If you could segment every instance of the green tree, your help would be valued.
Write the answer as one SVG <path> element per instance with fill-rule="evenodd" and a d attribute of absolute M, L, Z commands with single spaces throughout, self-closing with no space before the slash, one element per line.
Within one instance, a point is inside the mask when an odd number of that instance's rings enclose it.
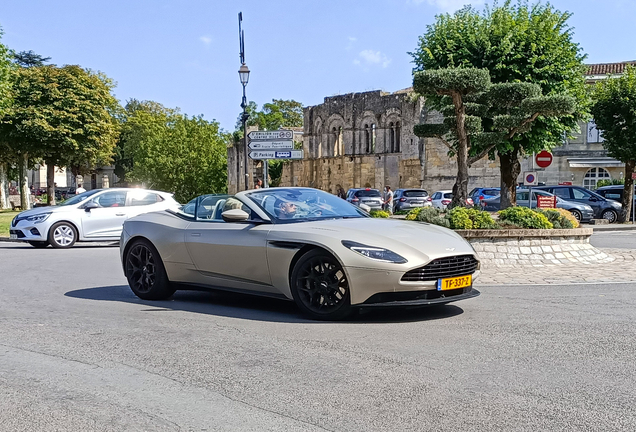
<path fill-rule="evenodd" d="M 624 192 L 622 200 L 622 209 L 619 222 L 629 221 L 632 207 L 634 188 L 634 181 L 632 177 L 636 167 L 636 67 L 627 67 L 623 76 L 616 78 L 610 78 L 596 84 L 594 91 L 594 103 L 591 110 L 598 128 L 603 131 L 604 140 L 603 144 L 609 155 L 625 163 L 625 173 Z"/>
<path fill-rule="evenodd" d="M 126 175 L 126 179 L 142 182 L 150 187 L 174 192 L 177 200 L 184 202 L 204 193 L 225 193 L 227 186 L 227 145 L 230 141 L 230 135 L 221 131 L 217 122 L 209 122 L 200 117 L 190 117 L 156 103 L 131 101 L 127 106 L 128 116 L 123 127 L 123 153 L 130 161 L 131 168 Z"/>
<path fill-rule="evenodd" d="M 22 68 L 17 69 L 14 90 L 14 103 L 0 121 L 0 140 L 7 142 L 24 158 L 43 159 L 47 165 L 47 195 L 49 204 L 55 204 L 54 183 L 54 166 L 77 167 L 102 165 L 110 162 L 119 131 L 114 115 L 118 108 L 118 102 L 111 93 L 113 82 L 104 75 L 72 65 L 57 67 L 50 65 L 38 67 Z"/>
<path fill-rule="evenodd" d="M 10 51 L 4 44 L 0 43 L 0 119 L 5 114 L 12 101 L 13 65 L 11 62 L 11 55 Z M 14 162 L 15 155 L 12 148 L 6 140 L 2 140 L 0 136 L 0 210 L 9 207 L 8 198 L 8 164 Z M 0 29 L 0 40 L 3 34 L 1 27 Z"/>
<path fill-rule="evenodd" d="M 264 104 L 262 110 L 258 111 L 258 105 L 251 100 L 245 110 L 249 115 L 247 122 L 247 126 L 257 126 L 261 130 L 277 130 L 283 127 L 303 127 L 303 112 L 301 103 L 293 100 L 273 99 L 271 103 Z M 240 131 L 242 127 L 242 113 L 237 117 L 236 130 Z"/>
<path fill-rule="evenodd" d="M 452 14 L 439 15 L 434 24 L 428 26 L 425 34 L 420 37 L 417 49 L 412 54 L 416 71 L 461 67 L 488 69 L 492 83 L 506 83 L 525 82 L 538 84 L 544 96 L 572 96 L 576 102 L 574 110 L 551 116 L 539 115 L 526 130 L 498 143 L 494 148 L 475 146 L 471 151 L 471 158 L 487 150 L 491 158 L 498 156 L 500 161 L 502 196 L 502 208 L 516 204 L 516 183 L 520 170 L 519 158 L 524 155 L 562 145 L 564 135 L 576 130 L 578 120 L 585 118 L 588 102 L 583 75 L 585 70 L 583 63 L 585 58 L 578 44 L 572 41 L 573 33 L 567 22 L 572 14 L 558 11 L 549 4 L 539 3 L 529 6 L 527 1 L 513 2 L 509 0 L 500 5 L 496 2 L 482 13 L 468 6 Z M 492 121 L 486 119 L 481 123 L 485 131 L 496 131 Z"/>
<path fill-rule="evenodd" d="M 13 54 L 14 62 L 18 65 L 22 67 L 33 67 L 44 66 L 52 57 L 44 57 L 30 50 L 31 51 L 23 51 Z"/>
<path fill-rule="evenodd" d="M 428 104 L 441 110 L 445 118 L 442 124 L 419 124 L 413 129 L 418 136 L 439 138 L 449 147 L 450 153 L 457 155 L 458 171 L 456 182 L 453 188 L 453 200 L 450 207 L 467 206 L 468 168 L 497 146 L 528 130 L 539 115 L 549 116 L 572 112 L 575 105 L 574 98 L 564 95 L 542 96 L 540 87 L 536 84 L 519 82 L 491 84 L 489 72 L 485 69 L 465 68 L 448 68 L 437 70 L 428 70 L 414 73 L 414 91 L 429 97 Z M 490 124 L 489 130 L 484 130 L 483 123 Z"/>

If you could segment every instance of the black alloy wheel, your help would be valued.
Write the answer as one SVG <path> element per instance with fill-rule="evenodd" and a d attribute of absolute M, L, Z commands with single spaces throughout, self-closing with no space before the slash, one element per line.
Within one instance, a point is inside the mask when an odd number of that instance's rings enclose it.
<path fill-rule="evenodd" d="M 130 287 L 136 296 L 145 300 L 163 300 L 168 298 L 173 295 L 176 289 L 172 287 L 159 254 L 154 246 L 149 242 L 145 240 L 136 240 L 129 248 L 125 257 L 125 270 L 127 279 Z"/>
<path fill-rule="evenodd" d="M 616 222 L 618 216 L 616 212 L 613 210 L 604 210 L 601 216 L 604 219 L 606 219 L 610 222 L 608 223 L 612 223 Z"/>
<path fill-rule="evenodd" d="M 330 254 L 320 249 L 314 249 L 307 253 L 299 259 L 293 270 L 291 279 L 292 285 L 292 294 L 295 301 L 301 310 L 313 318 L 321 320 L 342 320 L 351 314 L 350 291 L 346 275 L 340 263 Z"/>
<path fill-rule="evenodd" d="M 571 213 L 579 223 L 580 223 L 582 219 L 582 215 L 580 211 L 574 209 L 569 211 L 571 212 Z"/>

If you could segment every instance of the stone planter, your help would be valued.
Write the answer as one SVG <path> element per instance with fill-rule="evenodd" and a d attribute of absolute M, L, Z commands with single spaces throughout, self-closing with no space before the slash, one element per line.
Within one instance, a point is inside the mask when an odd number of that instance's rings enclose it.
<path fill-rule="evenodd" d="M 469 241 L 476 251 L 484 267 L 509 266 L 554 266 L 570 264 L 582 264 L 587 265 L 600 262 L 610 262 L 615 259 L 592 246 L 589 242 L 590 237 L 594 231 L 590 228 L 536 230 L 526 229 L 498 230 L 457 230 L 456 232 Z"/>

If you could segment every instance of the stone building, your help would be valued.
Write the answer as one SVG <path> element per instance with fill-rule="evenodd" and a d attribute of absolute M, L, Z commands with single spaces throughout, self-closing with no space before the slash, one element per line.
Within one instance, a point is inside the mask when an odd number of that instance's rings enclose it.
<path fill-rule="evenodd" d="M 441 114 L 427 109 L 422 98 L 417 97 L 410 88 L 393 93 L 374 91 L 326 97 L 323 104 L 304 108 L 304 122 L 302 143 L 306 158 L 284 164 L 281 186 L 310 186 L 334 193 L 338 188 L 371 187 L 380 189 L 389 184 L 394 189 L 408 187 L 422 187 L 431 193 L 436 190 L 451 189 L 455 181 L 457 169 L 455 159 L 448 156 L 448 149 L 441 140 L 434 138 L 419 138 L 413 134 L 413 127 L 420 123 L 441 123 Z M 608 156 L 602 144 L 602 134 L 591 121 L 580 125 L 580 131 L 573 133 L 574 138 L 564 140 L 563 146 L 553 149 L 554 161 L 547 169 L 535 168 L 533 155 L 527 155 L 522 162 L 522 173 L 518 180 L 522 181 L 524 171 L 538 171 L 539 181 L 547 184 L 570 183 L 593 189 L 600 179 L 622 178 L 624 164 Z M 491 187 L 500 185 L 499 162 L 482 159 L 470 168 L 469 190 L 476 186 Z M 237 172 L 245 172 L 242 163 L 242 145 L 235 144 L 228 149 L 228 186 L 230 193 L 235 193 L 240 176 Z M 621 76 L 626 65 L 636 62 L 589 65 L 586 81 L 591 84 L 609 76 Z M 257 176 L 261 172 L 258 164 L 250 161 L 249 171 Z M 245 188 L 241 183 L 238 190 Z"/>

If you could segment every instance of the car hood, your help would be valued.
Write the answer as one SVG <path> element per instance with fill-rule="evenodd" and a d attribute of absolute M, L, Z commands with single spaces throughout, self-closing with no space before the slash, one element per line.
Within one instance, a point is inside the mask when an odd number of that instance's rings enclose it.
<path fill-rule="evenodd" d="M 352 218 L 274 225 L 270 233 L 270 240 L 293 241 L 301 241 L 313 244 L 318 244 L 329 247 L 334 252 L 341 256 L 340 251 L 345 250 L 354 253 L 342 246 L 341 241 L 346 240 L 370 246 L 388 249 L 404 257 L 411 263 L 422 263 L 439 257 L 468 254 L 475 255 L 474 251 L 471 245 L 463 238 L 451 230 L 431 224 L 391 219 L 367 218 Z"/>
<path fill-rule="evenodd" d="M 31 216 L 40 214 L 45 213 L 62 213 L 72 211 L 78 208 L 75 206 L 44 206 L 42 207 L 38 207 L 28 210 L 19 213 L 17 217 L 21 219 Z"/>

